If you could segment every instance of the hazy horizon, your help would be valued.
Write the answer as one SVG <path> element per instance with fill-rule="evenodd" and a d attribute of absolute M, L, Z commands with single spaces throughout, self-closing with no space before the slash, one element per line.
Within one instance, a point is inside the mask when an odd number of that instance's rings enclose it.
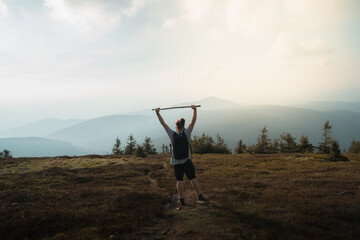
<path fill-rule="evenodd" d="M 360 81 L 360 2 L 355 0 L 282 1 L 278 0 L 226 0 L 222 1 L 208 0 L 167 1 L 151 0 L 102 1 L 98 0 L 38 0 L 34 1 L 0 0 L 0 131 L 45 118 L 75 119 L 85 119 L 193 101 L 212 96 L 247 105 L 273 104 L 282 105 L 304 104 L 315 101 L 359 101 Z"/>
<path fill-rule="evenodd" d="M 149 115 L 153 113 L 152 108 L 127 109 L 122 111 L 123 110 L 116 110 L 116 112 L 100 113 L 96 115 L 97 112 L 90 114 L 86 113 L 82 117 L 76 118 L 70 114 L 67 118 L 66 115 L 60 116 L 62 115 L 55 116 L 51 115 L 37 116 L 27 119 L 23 119 L 19 122 L 13 122 L 12 125 L 6 126 L 1 124 L 7 120 L 0 120 L 0 131 L 5 131 L 25 126 L 29 124 L 36 123 L 46 120 L 77 120 L 86 121 L 99 118 L 106 116 L 117 115 Z M 203 99 L 199 99 L 187 102 L 186 101 L 180 102 L 175 103 L 167 105 L 163 105 L 160 107 L 167 107 L 176 106 L 180 104 L 198 104 L 204 101 L 208 104 L 203 104 L 201 109 L 199 111 L 199 115 L 203 110 L 216 109 L 221 109 L 210 105 L 213 100 L 218 107 L 224 105 L 224 109 L 233 108 L 232 104 L 239 104 L 239 109 L 245 109 L 254 107 L 269 106 L 279 106 L 295 108 L 303 108 L 311 110 L 319 110 L 315 108 L 307 105 L 313 105 L 319 103 L 329 103 L 330 105 L 334 103 L 340 104 L 347 103 L 360 103 L 360 101 L 356 102 L 338 101 L 318 101 L 287 105 L 277 104 L 243 104 L 234 101 L 230 101 L 226 99 L 222 99 L 214 96 L 210 96 Z M 188 118 L 190 119 L 191 111 L 187 111 L 186 109 L 179 109 L 176 114 L 189 114 Z M 170 115 L 172 115 L 173 111 L 169 111 Z M 339 110 L 346 110 L 340 107 Z M 167 111 L 165 115 L 169 114 Z M 78 113 L 74 115 L 79 115 Z"/>

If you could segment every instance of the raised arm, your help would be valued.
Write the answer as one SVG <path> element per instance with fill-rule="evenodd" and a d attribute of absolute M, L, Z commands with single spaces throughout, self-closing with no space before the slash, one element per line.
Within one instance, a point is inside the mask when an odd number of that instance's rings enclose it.
<path fill-rule="evenodd" d="M 197 117 L 197 109 L 195 105 L 191 105 L 191 107 L 193 110 L 193 114 L 191 123 L 189 125 L 190 130 L 192 131 L 194 127 Z"/>
<path fill-rule="evenodd" d="M 167 124 L 165 122 L 160 114 L 160 108 L 157 108 L 156 111 L 157 116 L 162 126 L 163 126 L 165 130 L 166 132 L 168 128 L 169 128 Z"/>

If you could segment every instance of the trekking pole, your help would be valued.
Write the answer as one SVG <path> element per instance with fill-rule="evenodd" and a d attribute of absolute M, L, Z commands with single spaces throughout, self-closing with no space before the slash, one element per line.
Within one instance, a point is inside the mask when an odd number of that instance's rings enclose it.
<path fill-rule="evenodd" d="M 160 110 L 167 110 L 174 109 L 187 108 L 191 108 L 191 106 L 180 106 L 176 107 L 172 107 L 164 108 L 160 108 Z M 201 107 L 201 105 L 195 105 L 195 107 Z M 152 109 L 152 111 L 155 111 L 157 109 Z"/>

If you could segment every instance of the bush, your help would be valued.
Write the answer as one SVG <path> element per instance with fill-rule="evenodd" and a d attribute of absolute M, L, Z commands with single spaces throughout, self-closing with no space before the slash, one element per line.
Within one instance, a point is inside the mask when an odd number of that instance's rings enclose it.
<path fill-rule="evenodd" d="M 12 152 L 6 149 L 4 149 L 3 152 L 0 152 L 0 158 L 12 158 L 13 157 L 11 153 Z"/>
<path fill-rule="evenodd" d="M 348 153 L 360 153 L 360 141 L 357 141 L 353 139 L 351 143 L 351 145 L 348 151 Z"/>

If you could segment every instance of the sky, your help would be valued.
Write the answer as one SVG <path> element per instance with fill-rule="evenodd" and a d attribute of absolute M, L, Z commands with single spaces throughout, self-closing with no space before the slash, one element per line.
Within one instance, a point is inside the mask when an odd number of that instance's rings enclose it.
<path fill-rule="evenodd" d="M 278 104 L 282 105 L 299 104 L 314 101 L 360 101 L 360 0 L 201 0 L 46 0 L 0 0 L 0 130 L 11 128 L 28 122 L 50 117 L 65 119 L 74 118 L 86 119 L 104 115 L 121 113 L 197 100 L 212 96 L 244 104 Z"/>

